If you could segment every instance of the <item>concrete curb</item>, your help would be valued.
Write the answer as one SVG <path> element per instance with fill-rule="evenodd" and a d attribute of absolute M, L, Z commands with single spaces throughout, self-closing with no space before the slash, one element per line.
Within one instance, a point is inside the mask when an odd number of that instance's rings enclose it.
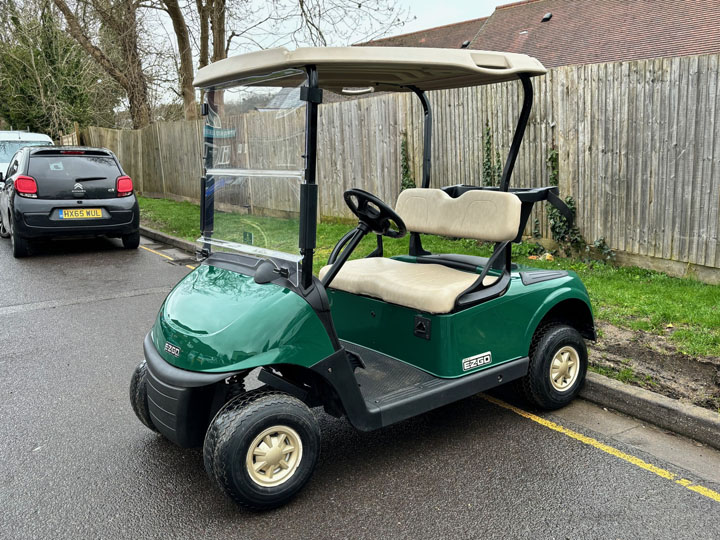
<path fill-rule="evenodd" d="M 720 450 L 720 415 L 707 409 L 692 405 L 637 387 L 626 384 L 592 372 L 588 372 L 584 388 L 580 393 L 580 397 L 597 404 L 620 412 L 709 445 Z M 194 255 L 197 248 L 193 242 L 186 241 L 147 227 L 141 226 L 140 231 L 142 235 L 157 241 L 165 243 Z"/>
<path fill-rule="evenodd" d="M 165 243 L 185 251 L 194 256 L 197 249 L 197 247 L 195 243 L 184 240 L 141 225 L 140 228 L 140 234 L 154 240 Z"/>
<path fill-rule="evenodd" d="M 585 385 L 579 395 L 584 399 L 615 410 L 714 447 L 720 450 L 720 415 L 704 408 L 689 404 L 637 387 L 625 384 L 618 381 L 595 373 L 588 372 Z"/>

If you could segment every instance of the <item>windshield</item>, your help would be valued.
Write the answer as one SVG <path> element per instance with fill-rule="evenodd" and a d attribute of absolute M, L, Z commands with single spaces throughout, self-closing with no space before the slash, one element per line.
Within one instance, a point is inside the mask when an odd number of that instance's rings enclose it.
<path fill-rule="evenodd" d="M 15 140 L 13 141 L 0 141 L 0 163 L 9 163 L 13 155 L 22 148 L 28 146 L 44 146 L 52 144 L 50 141 L 31 141 Z"/>
<path fill-rule="evenodd" d="M 200 241 L 211 244 L 217 248 L 277 259 L 290 264 L 297 273 L 297 264 L 301 259 L 298 246 L 299 230 L 300 188 L 304 172 L 305 119 L 304 114 L 305 102 L 300 100 L 300 87 L 283 88 L 264 86 L 261 82 L 205 91 L 205 101 L 209 109 L 204 128 L 205 206 L 203 210 L 204 228 Z M 275 85 L 287 73 L 273 76 Z"/>

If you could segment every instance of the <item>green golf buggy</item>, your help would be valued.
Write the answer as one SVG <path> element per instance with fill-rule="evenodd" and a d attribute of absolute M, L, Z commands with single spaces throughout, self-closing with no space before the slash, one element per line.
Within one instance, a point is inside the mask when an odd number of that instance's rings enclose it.
<path fill-rule="evenodd" d="M 321 435 L 313 407 L 346 419 L 358 430 L 375 430 L 513 381 L 533 407 L 553 409 L 566 405 L 578 394 L 588 368 L 585 341 L 597 338 L 589 298 L 579 278 L 572 272 L 518 267 L 511 259 L 511 244 L 520 241 L 535 202 L 547 201 L 571 218 L 555 187 L 510 189 L 510 180 L 532 105 L 532 77 L 546 73 L 539 61 L 525 55 L 465 50 L 366 47 L 267 50 L 225 59 L 200 70 L 194 84 L 204 92 L 203 168 L 199 265 L 170 292 L 144 342 L 144 358 L 131 377 L 130 396 L 134 411 L 144 425 L 182 447 L 202 446 L 206 471 L 218 487 L 243 507 L 262 511 L 286 503 L 308 482 L 318 459 Z M 358 224 L 329 247 L 318 234 L 319 200 L 326 204 L 341 181 L 344 155 L 334 155 L 334 170 L 318 169 L 319 134 L 326 136 L 320 105 L 329 113 L 366 93 L 408 92 L 418 97 L 424 117 L 422 187 L 401 190 L 393 205 L 356 186 L 341 195 Z M 496 83 L 516 80 L 523 88 L 523 104 L 498 188 L 462 184 L 431 187 L 432 108 L 426 92 Z M 433 236 L 489 243 L 493 248 L 490 257 L 428 251 Z M 353 144 L 363 144 L 362 125 L 352 125 Z M 383 252 L 402 241 L 402 254 L 388 257 Z M 327 264 L 312 270 L 315 257 L 322 254 Z M 387 180 L 399 190 L 400 178 Z"/>

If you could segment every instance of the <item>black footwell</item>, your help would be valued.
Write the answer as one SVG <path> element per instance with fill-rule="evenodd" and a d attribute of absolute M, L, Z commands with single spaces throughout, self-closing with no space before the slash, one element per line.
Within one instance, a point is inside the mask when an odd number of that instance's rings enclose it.
<path fill-rule="evenodd" d="M 425 372 L 396 359 L 362 346 L 341 340 L 342 346 L 347 350 L 360 356 L 365 364 L 365 369 L 355 369 L 355 376 L 360 386 L 361 392 L 366 401 L 373 402 L 391 393 L 414 387 L 437 378 Z"/>
<path fill-rule="evenodd" d="M 365 364 L 366 369 L 355 369 L 354 374 L 363 398 L 369 411 L 379 411 L 381 418 L 380 425 L 385 426 L 489 389 L 522 376 L 527 372 L 528 358 L 522 358 L 456 378 L 439 378 L 396 359 L 362 346 L 341 340 L 342 347 L 360 356 Z"/>

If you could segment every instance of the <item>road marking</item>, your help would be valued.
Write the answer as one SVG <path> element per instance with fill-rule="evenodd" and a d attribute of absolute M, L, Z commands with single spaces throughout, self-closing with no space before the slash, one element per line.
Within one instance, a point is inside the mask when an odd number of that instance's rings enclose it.
<path fill-rule="evenodd" d="M 149 248 L 145 246 L 141 245 L 139 247 L 145 250 L 165 258 L 169 260 L 174 260 L 173 258 L 167 255 Z"/>
<path fill-rule="evenodd" d="M 546 419 L 533 414 L 488 395 L 482 394 L 484 399 L 500 407 L 504 408 L 541 425 L 570 437 L 604 452 L 664 478 L 706 497 L 720 503 L 720 493 L 696 484 L 669 471 L 653 465 L 592 438 L 581 434 Z"/>
<path fill-rule="evenodd" d="M 138 247 L 140 247 L 150 252 L 165 258 L 171 261 L 175 260 L 171 257 L 167 255 L 142 245 Z M 192 270 L 196 269 L 198 267 L 186 263 L 185 267 Z"/>
<path fill-rule="evenodd" d="M 157 287 L 137 290 L 123 291 L 108 295 L 101 295 L 67 299 L 51 300 L 25 304 L 19 304 L 2 307 L 0 307 L 0 317 L 12 314 L 42 309 L 48 309 L 83 304 L 112 300 L 122 298 L 128 298 L 145 295 L 154 294 L 160 294 L 167 295 L 172 288 L 167 286 L 165 287 Z"/>

